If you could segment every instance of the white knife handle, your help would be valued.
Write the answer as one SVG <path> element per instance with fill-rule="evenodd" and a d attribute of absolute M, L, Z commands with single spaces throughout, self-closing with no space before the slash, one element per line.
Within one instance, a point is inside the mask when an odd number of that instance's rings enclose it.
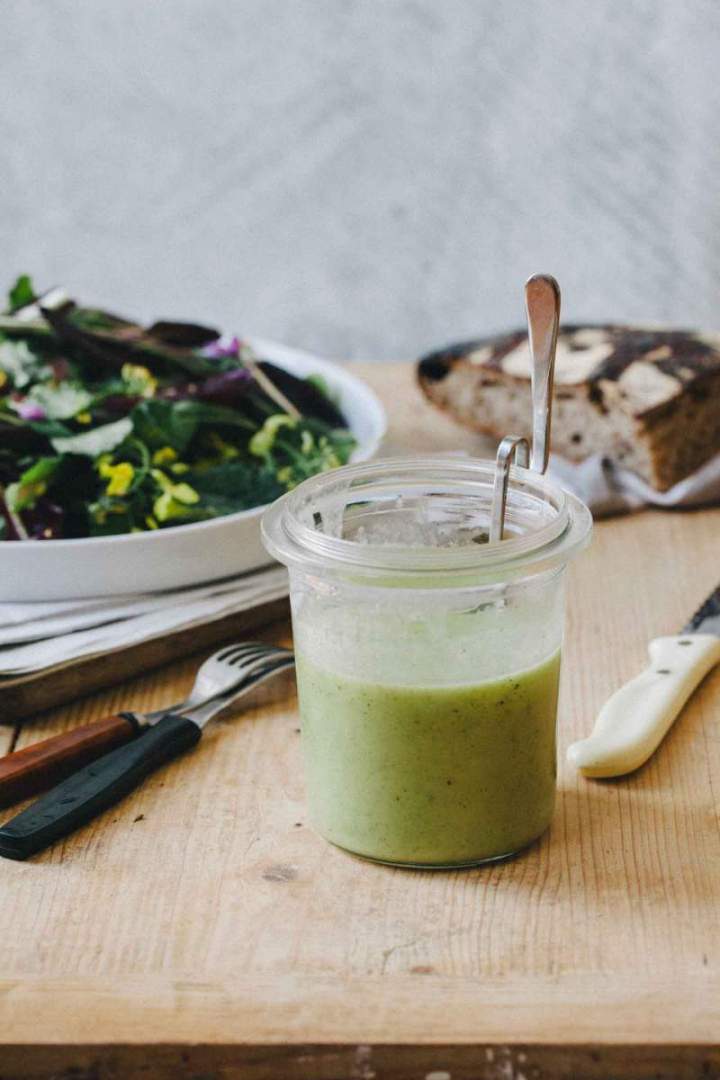
<path fill-rule="evenodd" d="M 598 715 L 592 734 L 588 738 L 571 744 L 567 752 L 568 761 L 579 769 L 585 776 L 597 778 L 619 776 L 639 768 L 657 748 L 691 694 L 709 671 L 720 661 L 720 638 L 714 635 L 693 633 L 654 639 L 648 646 L 650 665 L 639 675 L 619 689 L 606 703 Z"/>

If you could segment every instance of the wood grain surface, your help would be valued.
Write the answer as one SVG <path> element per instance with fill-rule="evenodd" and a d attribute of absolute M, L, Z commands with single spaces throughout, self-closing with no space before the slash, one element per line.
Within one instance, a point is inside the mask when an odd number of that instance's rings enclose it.
<path fill-rule="evenodd" d="M 718 580 L 720 511 L 688 514 L 647 513 L 597 524 L 593 545 L 572 570 L 561 696 L 559 802 L 551 831 L 515 861 L 466 872 L 406 872 L 365 863 L 325 844 L 307 825 L 292 677 L 264 686 L 240 713 L 212 723 L 197 750 L 164 769 L 108 814 L 31 863 L 0 862 L 0 1077 L 143 1078 L 477 1080 L 622 1077 L 679 1079 L 720 1076 L 720 670 L 708 677 L 655 757 L 635 775 L 613 783 L 585 781 L 564 763 L 565 747 L 589 730 L 599 706 L 618 685 L 641 668 L 649 638 L 678 629 Z M 19 730 L 17 746 L 123 708 L 150 709 L 186 692 L 198 660 L 193 658 L 38 718 Z M 471 443 L 414 397 L 410 368 L 399 365 L 364 370 L 395 407 L 389 446 L 454 448 Z M 258 637 L 287 642 L 290 628 L 278 623 Z"/>

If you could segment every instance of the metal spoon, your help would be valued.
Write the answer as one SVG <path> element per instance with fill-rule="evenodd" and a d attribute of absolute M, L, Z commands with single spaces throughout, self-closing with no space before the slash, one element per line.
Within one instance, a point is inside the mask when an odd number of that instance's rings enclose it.
<path fill-rule="evenodd" d="M 532 453 L 529 466 L 541 475 L 546 472 L 549 456 L 555 357 L 560 311 L 560 291 L 557 281 L 550 275 L 537 274 L 529 278 L 525 287 L 529 346 L 531 358 L 532 415 Z M 490 518 L 489 543 L 500 542 L 503 538 L 510 464 L 513 460 L 521 467 L 528 467 L 528 444 L 525 438 L 508 434 L 498 445 Z"/>
<path fill-rule="evenodd" d="M 528 468 L 529 449 L 527 440 L 523 437 L 509 435 L 504 437 L 497 450 L 489 535 L 489 542 L 496 542 L 503 539 L 504 525 L 510 465 L 512 461 L 524 468 Z"/>
<path fill-rule="evenodd" d="M 561 294 L 557 281 L 550 275 L 537 274 L 529 277 L 525 287 L 529 345 L 532 363 L 531 372 L 533 416 L 532 449 L 530 467 L 539 474 L 545 474 L 549 458 L 555 357 L 559 322 Z"/>

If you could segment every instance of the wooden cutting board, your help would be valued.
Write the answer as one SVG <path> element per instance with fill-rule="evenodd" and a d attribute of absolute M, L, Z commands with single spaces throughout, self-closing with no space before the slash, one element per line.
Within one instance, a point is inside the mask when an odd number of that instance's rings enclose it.
<path fill-rule="evenodd" d="M 587 782 L 563 760 L 568 743 L 586 733 L 606 696 L 642 667 L 649 638 L 677 629 L 718 580 L 720 510 L 691 513 L 646 513 L 601 523 L 571 575 L 561 698 L 558 806 L 551 831 L 514 861 L 466 872 L 416 872 L 371 865 L 329 846 L 314 833 L 307 820 L 292 677 L 268 685 L 243 712 L 210 726 L 197 750 L 158 773 L 113 811 L 29 864 L 0 862 L 0 1076 L 5 1080 L 133 1080 L 455 1080 L 696 1080 L 720 1076 L 720 670 L 707 677 L 657 755 L 637 774 L 615 782 Z M 124 707 L 153 708 L 184 695 L 192 680 L 198 657 L 175 663 L 17 727 L 17 746 Z M 389 365 L 367 371 L 391 407 L 391 447 L 451 449 L 469 441 L 425 407 L 413 388 L 410 366 Z M 267 640 L 288 641 L 288 624 L 278 623 L 260 632 Z"/>
<path fill-rule="evenodd" d="M 0 678 L 0 724 L 11 724 L 22 718 L 32 719 L 39 712 L 77 699 L 104 688 L 110 687 L 168 663 L 235 638 L 246 638 L 257 628 L 287 617 L 289 612 L 288 599 L 281 599 L 198 626 L 166 634 L 162 637 L 112 651 L 69 661 L 39 672 L 12 678 Z"/>

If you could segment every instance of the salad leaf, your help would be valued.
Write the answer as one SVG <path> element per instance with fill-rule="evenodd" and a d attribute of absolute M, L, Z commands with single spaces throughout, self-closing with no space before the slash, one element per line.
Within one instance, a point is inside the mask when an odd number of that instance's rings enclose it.
<path fill-rule="evenodd" d="M 58 468 L 61 459 L 58 457 L 43 457 L 39 459 L 22 474 L 21 481 L 24 484 L 31 484 L 49 480 Z"/>
<path fill-rule="evenodd" d="M 5 414 L 0 417 L 0 446 L 4 452 L 15 456 L 31 453 L 45 453 L 51 449 L 48 436 L 41 429 L 48 422 L 28 423 L 22 421 L 14 415 Z M 61 435 L 70 433 L 58 422 L 52 422 L 57 429 L 52 434 Z M 13 477 L 17 476 L 17 461 L 13 473 Z"/>
<path fill-rule="evenodd" d="M 257 430 L 257 424 L 235 410 L 224 406 L 198 401 L 183 401 L 176 404 L 175 408 L 188 417 L 193 417 L 198 425 L 224 426 L 231 428 L 239 428 L 251 433 Z"/>
<path fill-rule="evenodd" d="M 207 517 L 221 516 L 270 502 L 286 491 L 277 478 L 275 469 L 269 465 L 252 462 L 228 462 L 204 470 L 192 471 L 186 474 L 186 479 L 200 497 L 199 510 Z"/>
<path fill-rule="evenodd" d="M 220 336 L 219 332 L 211 328 L 188 322 L 169 321 L 165 320 L 154 322 L 145 332 L 144 337 L 167 345 L 191 348 L 199 348 L 217 340 Z"/>
<path fill-rule="evenodd" d="M 246 397 L 249 390 L 253 385 L 253 379 L 249 369 L 242 367 L 213 375 L 201 381 L 172 386 L 167 389 L 165 396 L 173 400 L 191 400 L 198 399 L 209 403 L 232 407 L 238 404 Z"/>
<path fill-rule="evenodd" d="M 136 405 L 131 414 L 135 435 L 152 450 L 158 450 L 168 445 L 180 453 L 185 451 L 200 425 L 224 426 L 232 428 L 242 428 L 252 433 L 257 427 L 250 420 L 231 409 L 194 400 L 169 401 L 151 398 Z"/>
<path fill-rule="evenodd" d="M 64 437 L 72 435 L 72 430 L 60 421 L 47 419 L 29 422 L 25 425 L 26 429 L 33 432 L 39 436 L 43 436 L 49 440 L 55 437 Z"/>
<path fill-rule="evenodd" d="M 17 389 L 21 389 L 30 384 L 33 380 L 41 378 L 51 373 L 44 361 L 34 352 L 30 348 L 26 342 L 22 340 L 17 341 L 5 340 L 0 343 L 0 369 L 12 380 L 13 386 Z"/>
<path fill-rule="evenodd" d="M 46 492 L 49 481 L 57 469 L 61 459 L 57 457 L 44 457 L 39 459 L 22 474 L 18 482 L 8 485 L 6 492 L 7 505 L 11 511 L 16 512 L 33 508 L 37 502 Z"/>
<path fill-rule="evenodd" d="M 177 403 L 155 399 L 148 399 L 141 402 L 134 407 L 131 413 L 131 421 L 135 436 L 147 445 L 150 450 L 159 450 L 167 446 L 180 453 L 186 449 L 197 428 L 197 418 L 184 407 L 187 403 Z"/>
<path fill-rule="evenodd" d="M 301 378 L 267 361 L 260 361 L 257 366 L 271 379 L 274 384 L 303 415 L 315 417 L 323 421 L 332 427 L 343 428 L 348 426 L 341 409 L 320 388 L 315 379 Z"/>
<path fill-rule="evenodd" d="M 332 391 L 325 377 L 320 374 L 312 374 L 306 377 L 305 381 L 316 389 L 322 394 L 324 398 L 328 399 L 339 407 L 339 396 L 336 392 Z"/>
<path fill-rule="evenodd" d="M 133 431 L 133 422 L 126 417 L 117 421 L 74 435 L 63 437 L 55 437 L 50 440 L 54 449 L 61 454 L 69 453 L 93 457 L 114 450 Z"/>
<path fill-rule="evenodd" d="M 99 309 L 83 307 L 75 307 L 71 313 L 71 322 L 78 327 L 89 331 L 96 330 L 114 331 L 120 336 L 131 336 L 141 328 L 137 324 L 117 315 Z"/>
<path fill-rule="evenodd" d="M 80 308 L 72 302 L 59 309 L 41 309 L 44 316 L 61 339 L 85 351 L 92 357 L 106 366 L 117 369 L 130 359 L 152 365 L 153 361 L 166 370 L 180 369 L 195 375 L 211 374 L 223 368 L 223 362 L 205 356 L 187 341 L 211 342 L 220 336 L 217 331 L 194 324 L 172 323 L 156 323 L 146 331 L 139 325 L 109 314 Z M 236 362 L 227 359 L 225 366 L 236 366 Z"/>
<path fill-rule="evenodd" d="M 16 280 L 8 293 L 9 309 L 11 313 L 28 305 L 34 302 L 35 298 L 35 293 L 30 276 L 26 274 L 22 274 Z"/>

